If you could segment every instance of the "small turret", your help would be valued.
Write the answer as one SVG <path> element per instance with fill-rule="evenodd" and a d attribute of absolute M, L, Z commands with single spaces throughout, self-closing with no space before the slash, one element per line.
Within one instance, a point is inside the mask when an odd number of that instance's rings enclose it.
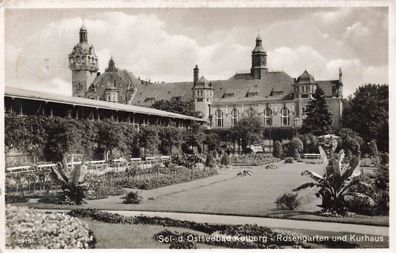
<path fill-rule="evenodd" d="M 251 74 L 254 79 L 263 79 L 267 72 L 268 72 L 267 65 L 267 54 L 263 48 L 262 45 L 262 41 L 261 36 L 259 33 L 256 39 L 256 43 L 255 47 L 252 52 L 252 61 Z"/>
<path fill-rule="evenodd" d="M 213 84 L 203 77 L 199 78 L 198 79 L 199 71 L 197 64 L 194 69 L 194 84 L 192 90 L 193 92 L 194 110 L 201 113 L 204 119 L 207 119 L 209 116 L 209 106 L 212 104 L 213 100 L 214 93 L 212 85 Z"/>
<path fill-rule="evenodd" d="M 342 83 L 342 75 L 343 75 L 341 67 L 339 67 L 339 83 Z"/>
<path fill-rule="evenodd" d="M 199 70 L 198 65 L 195 65 L 195 67 L 193 71 L 194 85 L 198 82 L 199 76 Z"/>

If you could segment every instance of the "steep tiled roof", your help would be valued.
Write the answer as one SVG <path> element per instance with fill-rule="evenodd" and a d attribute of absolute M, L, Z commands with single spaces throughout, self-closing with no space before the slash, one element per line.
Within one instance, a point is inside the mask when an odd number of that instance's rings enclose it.
<path fill-rule="evenodd" d="M 157 100 L 170 100 L 177 97 L 182 101 L 186 102 L 192 100 L 192 94 L 193 82 L 176 82 L 174 83 L 158 83 L 142 84 L 138 87 L 138 91 L 133 100 L 132 103 L 136 105 L 147 106 L 151 106 L 152 102 L 150 101 L 146 101 L 147 98 L 154 98 Z"/>
<path fill-rule="evenodd" d="M 262 79 L 242 79 L 237 76 L 232 77 L 227 80 L 217 80 L 211 81 L 214 92 L 214 102 L 219 101 L 248 100 L 267 99 L 282 99 L 293 92 L 293 78 L 281 71 L 282 72 L 268 72 L 266 76 Z M 133 104 L 145 106 L 150 106 L 153 101 L 146 101 L 145 103 L 146 98 L 154 98 L 157 100 L 169 100 L 177 96 L 181 97 L 182 101 L 192 101 L 192 92 L 193 82 L 177 82 L 179 83 L 147 84 L 140 87 L 133 101 Z M 258 92 L 258 97 L 247 97 L 248 90 L 253 90 Z M 224 97 L 224 93 L 233 93 L 233 97 Z"/>

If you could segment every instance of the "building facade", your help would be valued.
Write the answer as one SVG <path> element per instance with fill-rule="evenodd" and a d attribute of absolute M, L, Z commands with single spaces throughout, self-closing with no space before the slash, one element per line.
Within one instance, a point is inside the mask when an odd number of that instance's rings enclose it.
<path fill-rule="evenodd" d="M 114 60 L 111 58 L 105 72 L 101 74 L 98 71 L 97 63 L 98 59 L 95 54 L 93 46 L 89 46 L 87 38 L 88 34 L 87 29 L 83 26 L 80 30 L 80 43 L 75 46 L 69 57 L 69 66 L 72 71 L 73 87 L 73 96 L 81 96 L 96 100 L 102 100 L 110 102 L 150 107 L 155 101 L 164 100 L 179 100 L 185 102 L 193 102 L 195 111 L 200 112 L 202 118 L 206 119 L 210 128 L 229 128 L 236 124 L 241 118 L 251 115 L 256 115 L 261 117 L 266 127 L 300 127 L 305 116 L 305 108 L 318 86 L 322 88 L 325 93 L 329 108 L 333 118 L 333 127 L 339 128 L 342 111 L 342 92 L 343 86 L 341 68 L 338 74 L 338 78 L 333 80 L 316 80 L 306 69 L 299 77 L 294 78 L 282 71 L 269 71 L 267 65 L 267 54 L 262 45 L 262 39 L 259 34 L 256 39 L 256 43 L 251 55 L 251 68 L 249 73 L 237 73 L 228 79 L 224 80 L 208 80 L 200 75 L 198 65 L 194 67 L 192 81 L 170 83 L 145 81 L 138 78 L 131 72 L 117 68 Z"/>

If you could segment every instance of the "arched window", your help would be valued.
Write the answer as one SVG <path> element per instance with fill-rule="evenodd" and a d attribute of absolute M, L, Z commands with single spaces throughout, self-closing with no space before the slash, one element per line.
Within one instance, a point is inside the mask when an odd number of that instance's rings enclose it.
<path fill-rule="evenodd" d="M 219 109 L 218 108 L 215 112 L 215 122 L 217 127 L 223 127 L 223 112 Z"/>
<path fill-rule="evenodd" d="M 271 126 L 272 124 L 272 114 L 273 114 L 271 109 L 270 108 L 266 108 L 264 111 L 264 125 L 267 126 Z"/>
<path fill-rule="evenodd" d="M 284 126 L 288 126 L 290 122 L 289 111 L 289 110 L 286 106 L 281 109 L 281 125 Z"/>
<path fill-rule="evenodd" d="M 231 112 L 231 124 L 232 126 L 236 125 L 239 119 L 239 112 L 235 107 Z"/>

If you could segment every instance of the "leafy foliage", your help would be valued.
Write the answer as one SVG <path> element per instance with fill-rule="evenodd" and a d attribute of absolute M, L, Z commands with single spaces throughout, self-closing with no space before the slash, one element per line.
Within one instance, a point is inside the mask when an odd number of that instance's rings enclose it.
<path fill-rule="evenodd" d="M 388 85 L 368 84 L 359 87 L 355 92 L 353 98 L 350 98 L 348 102 L 350 106 L 345 108 L 343 112 L 342 122 L 343 126 L 354 130 L 366 141 L 376 140 L 379 150 L 387 153 L 389 149 L 389 89 Z"/>
<path fill-rule="evenodd" d="M 250 117 L 245 117 L 240 120 L 239 122 L 232 127 L 231 132 L 234 140 L 242 145 L 243 150 L 244 149 L 250 145 L 254 144 L 255 142 L 259 142 L 261 138 L 263 129 L 263 124 L 262 119 L 261 119 L 257 116 L 248 116 Z"/>
<path fill-rule="evenodd" d="M 87 182 L 85 182 L 85 177 L 87 173 L 87 166 L 84 164 L 75 166 L 70 172 L 67 169 L 66 161 L 62 164 L 58 164 L 58 166 L 51 168 L 51 176 L 56 182 L 60 184 L 64 194 L 65 199 L 62 201 L 70 200 L 70 204 L 75 204 L 80 205 L 84 203 L 85 195 L 85 191 L 87 190 L 88 186 Z"/>
<path fill-rule="evenodd" d="M 227 166 L 231 164 L 231 161 L 229 155 L 228 156 L 227 152 L 223 152 L 223 154 L 222 154 L 220 163 L 223 165 L 226 165 Z"/>
<path fill-rule="evenodd" d="M 125 204 L 138 204 L 142 202 L 143 198 L 140 193 L 141 192 L 136 191 L 132 191 L 128 193 L 127 194 L 123 202 Z"/>
<path fill-rule="evenodd" d="M 372 202 L 374 201 L 367 195 L 361 192 L 352 190 L 352 186 L 359 184 L 365 185 L 358 177 L 361 173 L 359 168 L 360 158 L 360 153 L 358 156 L 354 156 L 346 167 L 342 164 L 345 155 L 342 149 L 338 154 L 334 154 L 332 150 L 329 151 L 330 155 L 329 158 L 321 146 L 319 147 L 320 153 L 324 161 L 323 163 L 325 167 L 325 172 L 323 176 L 309 170 L 302 171 L 302 175 L 310 177 L 313 181 L 304 184 L 294 189 L 293 191 L 297 191 L 308 188 L 314 187 L 318 187 L 319 189 L 317 196 L 322 198 L 322 203 L 321 207 L 326 211 L 330 211 L 340 213 L 345 213 L 345 197 L 349 196 L 354 197 L 363 197 Z"/>
<path fill-rule="evenodd" d="M 167 126 L 169 127 L 164 127 L 159 130 L 158 135 L 160 142 L 159 148 L 162 154 L 166 155 L 170 155 L 172 152 L 172 147 L 177 147 L 182 143 L 183 133 L 177 128 L 173 126 Z"/>
<path fill-rule="evenodd" d="M 313 94 L 313 99 L 309 101 L 305 111 L 307 116 L 303 121 L 303 125 L 301 129 L 301 133 L 311 133 L 315 135 L 319 135 L 328 134 L 332 129 L 332 116 L 329 111 L 324 92 L 320 87 L 317 87 L 314 96 Z"/>
<path fill-rule="evenodd" d="M 199 115 L 195 111 L 193 102 L 185 102 L 178 100 L 158 100 L 160 101 L 155 101 L 152 105 L 153 108 L 170 112 L 177 113 L 190 116 L 198 117 Z"/>
<path fill-rule="evenodd" d="M 275 141 L 274 143 L 273 152 L 273 156 L 277 158 L 281 158 L 282 156 L 283 151 L 281 143 L 279 141 Z"/>
<path fill-rule="evenodd" d="M 298 194 L 290 193 L 287 193 L 280 195 L 276 200 L 275 202 L 278 208 L 282 209 L 295 210 L 300 204 L 300 200 L 298 196 Z"/>
<path fill-rule="evenodd" d="M 216 166 L 215 160 L 211 152 L 210 151 L 207 155 L 205 163 L 206 166 L 212 168 Z"/>

